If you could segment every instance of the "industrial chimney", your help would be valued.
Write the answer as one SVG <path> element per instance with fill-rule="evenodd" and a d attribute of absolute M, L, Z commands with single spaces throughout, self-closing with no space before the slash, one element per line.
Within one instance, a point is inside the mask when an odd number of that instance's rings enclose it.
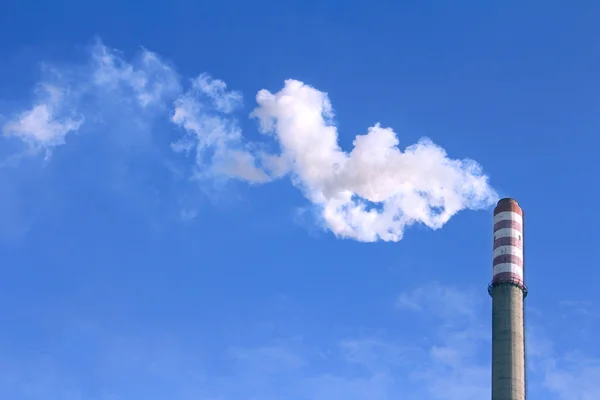
<path fill-rule="evenodd" d="M 494 213 L 493 278 L 488 287 L 488 292 L 492 298 L 492 400 L 525 400 L 526 396 L 525 339 L 524 330 L 524 299 L 528 293 L 524 278 L 524 246 L 523 211 L 516 200 L 509 198 L 503 198 L 497 204 Z"/>

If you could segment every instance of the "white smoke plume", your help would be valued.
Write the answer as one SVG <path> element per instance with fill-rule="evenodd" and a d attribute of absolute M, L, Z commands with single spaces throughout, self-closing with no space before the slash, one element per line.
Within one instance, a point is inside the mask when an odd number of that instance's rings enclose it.
<path fill-rule="evenodd" d="M 443 149 L 426 138 L 402 150 L 398 147 L 399 141 L 392 129 L 384 128 L 377 124 L 368 129 L 367 134 L 357 136 L 354 141 L 354 147 L 350 153 L 345 152 L 338 146 L 338 130 L 329 122 L 333 114 L 327 94 L 296 80 L 287 80 L 283 89 L 275 94 L 262 89 L 257 96 L 258 107 L 252 114 L 259 119 L 262 132 L 272 132 L 281 147 L 280 159 L 289 170 L 295 184 L 301 188 L 309 200 L 320 208 L 324 223 L 335 235 L 363 241 L 397 241 L 402 238 L 405 228 L 414 223 L 421 223 L 433 229 L 439 228 L 460 210 L 484 208 L 494 203 L 497 197 L 478 163 L 470 160 L 451 160 Z"/>
<path fill-rule="evenodd" d="M 143 49 L 140 55 L 130 62 L 119 52 L 98 43 L 91 47 L 90 61 L 87 65 L 74 67 L 78 74 L 63 71 L 62 76 L 75 76 L 67 86 L 60 80 L 43 83 L 44 97 L 28 111 L 19 113 L 2 128 L 6 135 L 19 137 L 28 144 L 47 149 L 65 143 L 67 134 L 78 131 L 84 124 L 89 130 L 95 120 L 102 120 L 102 112 L 109 113 L 122 105 L 137 104 L 138 108 L 128 107 L 128 118 L 137 112 L 141 120 L 145 120 L 150 107 L 152 117 L 161 115 L 184 132 L 183 136 L 171 145 L 173 151 L 194 154 L 194 176 L 204 179 L 218 177 L 233 178 L 257 184 L 288 176 L 318 211 L 324 226 L 337 236 L 366 242 L 401 240 L 407 227 L 418 222 L 437 230 L 460 210 L 484 208 L 494 203 L 498 197 L 475 160 L 451 160 L 444 150 L 426 138 L 401 150 L 394 130 L 376 124 L 354 139 L 353 148 L 349 153 L 340 148 L 337 129 L 332 123 L 333 111 L 327 94 L 297 80 L 287 80 L 279 92 L 260 91 L 256 98 L 258 106 L 250 115 L 258 121 L 260 131 L 271 136 L 280 149 L 275 155 L 264 150 L 260 143 L 248 142 L 234 116 L 243 104 L 241 92 L 229 90 L 223 81 L 201 74 L 195 79 L 183 81 L 171 65 L 165 62 L 156 54 Z M 88 99 L 86 110 L 94 114 L 88 119 L 75 103 L 79 97 Z M 65 92 L 79 94 L 65 101 Z M 114 107 L 106 106 L 108 100 Z"/>

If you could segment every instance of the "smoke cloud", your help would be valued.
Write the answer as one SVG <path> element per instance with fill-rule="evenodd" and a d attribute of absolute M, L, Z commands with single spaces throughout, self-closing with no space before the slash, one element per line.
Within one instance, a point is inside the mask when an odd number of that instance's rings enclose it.
<path fill-rule="evenodd" d="M 477 162 L 470 160 L 451 160 L 443 149 L 426 138 L 402 150 L 398 147 L 399 141 L 394 131 L 376 124 L 354 139 L 352 152 L 346 153 L 339 147 L 337 128 L 331 123 L 333 112 L 327 94 L 296 80 L 287 80 L 283 89 L 275 94 L 261 89 L 256 98 L 258 105 L 252 115 L 259 119 L 261 131 L 272 133 L 281 147 L 279 158 L 292 177 L 293 182 L 302 189 L 307 198 L 320 209 L 324 223 L 335 235 L 363 241 L 399 241 L 406 227 L 415 223 L 421 223 L 433 229 L 438 229 L 460 210 L 485 208 L 498 198 Z"/>
<path fill-rule="evenodd" d="M 40 83 L 43 92 L 30 110 L 17 113 L 3 128 L 5 135 L 20 138 L 31 147 L 50 149 L 65 143 L 68 135 L 103 119 L 102 112 L 116 109 L 115 105 L 127 104 L 129 113 L 138 112 L 142 120 L 150 108 L 152 116 L 161 115 L 184 134 L 170 145 L 174 152 L 194 155 L 194 176 L 201 179 L 226 178 L 259 184 L 288 177 L 316 209 L 323 226 L 338 237 L 367 242 L 401 240 L 406 227 L 418 223 L 434 229 L 440 228 L 456 213 L 465 209 L 481 209 L 493 204 L 498 197 L 476 161 L 451 159 L 442 148 L 425 138 L 402 149 L 396 133 L 390 128 L 375 124 L 364 134 L 355 137 L 351 151 L 342 150 L 338 141 L 338 130 L 332 121 L 333 109 L 326 93 L 297 80 L 287 80 L 279 92 L 260 90 L 256 97 L 257 105 L 250 115 L 257 123 L 266 140 L 255 143 L 245 138 L 236 118 L 243 104 L 242 93 L 228 89 L 225 82 L 204 73 L 193 79 L 182 79 L 173 68 L 156 54 L 144 49 L 132 62 L 127 61 L 121 53 L 98 43 L 92 46 L 88 65 L 72 67 L 78 74 L 65 72 L 54 74 L 54 79 Z M 265 141 L 272 141 L 278 151 L 266 151 Z M 57 76 L 77 76 L 68 82 L 58 80 Z M 86 107 L 76 104 L 79 98 L 87 99 Z M 93 118 L 86 118 L 86 110 L 93 110 Z M 108 99 L 114 104 L 112 108 L 106 106 Z"/>

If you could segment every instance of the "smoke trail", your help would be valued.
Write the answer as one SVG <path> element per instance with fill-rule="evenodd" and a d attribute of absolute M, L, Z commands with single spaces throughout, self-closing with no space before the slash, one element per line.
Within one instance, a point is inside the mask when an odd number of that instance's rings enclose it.
<path fill-rule="evenodd" d="M 327 94 L 296 80 L 287 80 L 283 89 L 275 94 L 262 89 L 257 96 L 258 107 L 252 115 L 258 118 L 262 132 L 273 133 L 281 148 L 281 153 L 278 157 L 279 168 L 289 172 L 295 184 L 302 189 L 306 197 L 320 209 L 324 223 L 335 235 L 363 241 L 399 241 L 406 227 L 415 223 L 421 223 L 433 229 L 439 228 L 461 209 L 479 209 L 493 204 L 498 197 L 477 163 L 471 160 L 451 160 L 443 149 L 428 139 L 423 139 L 403 150 L 398 147 L 399 141 L 392 129 L 373 125 L 366 134 L 355 137 L 353 150 L 348 154 L 339 148 L 337 128 L 330 123 L 333 113 Z"/>
<path fill-rule="evenodd" d="M 419 222 L 433 229 L 441 228 L 459 210 L 484 208 L 496 202 L 497 196 L 477 163 L 471 160 L 452 160 L 444 150 L 426 138 L 401 150 L 395 131 L 377 124 L 369 128 L 366 134 L 357 136 L 350 152 L 343 151 L 338 144 L 338 131 L 331 121 L 333 113 L 327 94 L 296 80 L 287 80 L 279 92 L 260 91 L 256 97 L 257 107 L 250 115 L 259 122 L 261 132 L 270 135 L 280 150 L 275 154 L 261 150 L 261 144 L 249 142 L 244 136 L 234 115 L 242 105 L 242 93 L 230 90 L 224 82 L 203 74 L 192 80 L 182 80 L 173 67 L 156 54 L 144 49 L 133 61 L 126 60 L 120 52 L 111 49 L 98 42 L 92 46 L 89 63 L 57 71 L 50 80 L 39 85 L 46 90 L 30 110 L 16 115 L 3 128 L 5 135 L 18 137 L 35 148 L 49 150 L 64 143 L 67 136 L 83 127 L 111 132 L 120 142 L 122 135 L 117 125 L 123 120 L 137 122 L 127 128 L 131 141 L 148 140 L 148 124 L 160 116 L 181 129 L 184 134 L 170 145 L 174 151 L 194 155 L 194 176 L 201 179 L 220 177 L 234 178 L 257 184 L 288 176 L 317 210 L 325 227 L 337 236 L 363 241 L 399 241 L 408 226 Z M 133 135 L 134 129 L 144 130 L 143 134 Z M 101 127 L 93 121 L 104 121 Z"/>

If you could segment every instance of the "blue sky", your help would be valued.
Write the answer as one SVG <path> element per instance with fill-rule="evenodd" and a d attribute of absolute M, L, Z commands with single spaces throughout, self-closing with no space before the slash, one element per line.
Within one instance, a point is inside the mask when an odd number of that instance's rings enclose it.
<path fill-rule="evenodd" d="M 492 207 L 498 197 L 515 196 L 526 212 L 529 392 L 532 399 L 587 400 L 600 398 L 600 349 L 595 338 L 600 328 L 596 205 L 600 114 L 599 3 L 585 0 L 569 6 L 559 1 L 501 2 L 370 2 L 190 2 L 46 2 L 9 0 L 0 16 L 0 237 L 0 395 L 1 399 L 112 400 L 293 400 L 478 399 L 490 397 L 491 301 L 486 291 L 492 268 Z"/>

